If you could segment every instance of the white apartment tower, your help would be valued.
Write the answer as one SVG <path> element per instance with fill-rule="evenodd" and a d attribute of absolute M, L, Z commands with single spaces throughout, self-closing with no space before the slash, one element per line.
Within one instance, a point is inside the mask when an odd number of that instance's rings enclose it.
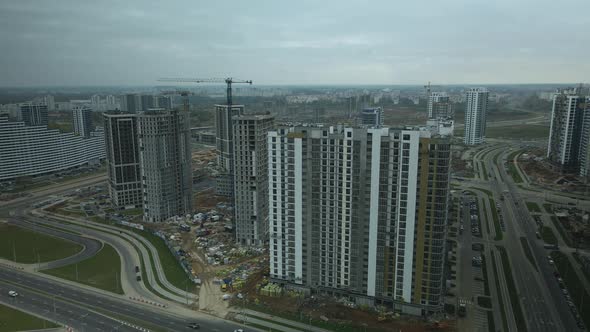
<path fill-rule="evenodd" d="M 470 88 L 466 93 L 465 126 L 464 143 L 467 145 L 477 145 L 485 142 L 486 124 L 486 116 L 488 105 L 488 97 L 489 93 L 486 88 L 479 87 L 477 88 Z"/>
<path fill-rule="evenodd" d="M 277 129 L 268 133 L 269 187 L 270 276 L 273 281 L 300 290 L 310 290 L 348 297 L 360 304 L 380 304 L 409 313 L 420 314 L 426 311 L 440 311 L 443 305 L 444 284 L 443 278 L 449 185 L 450 140 L 425 130 L 412 129 L 319 127 L 300 126 Z"/>
<path fill-rule="evenodd" d="M 547 157 L 561 172 L 575 172 L 580 167 L 580 158 L 584 155 L 587 150 L 582 142 L 583 134 L 583 128 L 588 124 L 584 122 L 584 113 L 589 111 L 586 105 L 586 98 L 578 93 L 578 89 L 564 89 L 554 95 L 551 117 L 550 133 L 547 151 Z"/>
<path fill-rule="evenodd" d="M 182 215 L 192 212 L 192 180 L 190 135 L 188 114 L 174 110 L 152 109 L 138 114 L 139 153 L 142 179 L 144 219 L 145 222 L 161 222 L 173 216 Z"/>
<path fill-rule="evenodd" d="M 268 242 L 268 158 L 267 135 L 274 125 L 274 117 L 270 115 L 242 115 L 233 117 L 234 167 L 235 224 L 236 234 L 236 241 L 243 245 L 251 245 L 262 246 Z"/>

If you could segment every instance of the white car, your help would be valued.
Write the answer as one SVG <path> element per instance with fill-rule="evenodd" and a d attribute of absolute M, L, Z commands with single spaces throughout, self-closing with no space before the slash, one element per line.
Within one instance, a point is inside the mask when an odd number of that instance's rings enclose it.
<path fill-rule="evenodd" d="M 12 290 L 8 292 L 8 295 L 12 297 L 17 297 L 18 295 L 19 294 L 15 291 L 12 291 Z"/>
<path fill-rule="evenodd" d="M 244 332 L 244 330 L 242 329 L 238 329 L 234 330 L 234 332 Z"/>

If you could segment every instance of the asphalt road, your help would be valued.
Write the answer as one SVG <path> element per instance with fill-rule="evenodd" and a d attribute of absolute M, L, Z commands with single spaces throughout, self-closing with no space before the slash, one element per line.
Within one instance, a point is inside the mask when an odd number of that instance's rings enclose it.
<path fill-rule="evenodd" d="M 526 210 L 526 205 L 520 196 L 511 176 L 506 171 L 502 163 L 503 157 L 498 158 L 499 165 L 494 165 L 491 153 L 484 160 L 488 172 L 494 176 L 490 178 L 490 186 L 498 202 L 504 190 L 508 190 L 509 195 L 500 205 L 506 224 L 505 240 L 503 244 L 510 258 L 513 278 L 518 288 L 518 294 L 529 331 L 574 331 L 578 330 L 572 315 L 560 291 L 546 257 L 547 252 L 536 240 L 536 225 Z M 524 254 L 520 241 L 520 237 L 525 237 L 528 241 L 540 271 L 535 270 Z M 510 151 L 504 150 L 502 154 L 506 154 Z"/>
<path fill-rule="evenodd" d="M 99 292 L 83 289 L 27 273 L 14 270 L 0 268 L 0 289 L 2 293 L 2 301 L 7 295 L 8 290 L 15 290 L 22 294 L 18 299 L 25 305 L 36 305 L 44 317 L 52 318 L 53 312 L 53 295 L 62 299 L 57 301 L 56 308 L 69 323 L 66 325 L 73 326 L 77 322 L 89 324 L 83 329 L 89 329 L 91 325 L 108 318 L 102 315 L 88 315 L 90 321 L 86 321 L 85 314 L 89 314 L 90 310 L 71 303 L 76 302 L 100 310 L 107 315 L 126 316 L 127 321 L 135 319 L 143 322 L 144 327 L 153 326 L 162 331 L 193 331 L 186 325 L 195 322 L 201 325 L 201 330 L 214 332 L 229 331 L 240 328 L 240 325 L 223 320 L 210 317 L 203 318 L 201 313 L 195 313 L 195 317 L 184 317 L 167 311 L 154 309 Z"/>
<path fill-rule="evenodd" d="M 7 304 L 20 310 L 75 329 L 81 331 L 137 331 L 137 329 L 125 325 L 120 321 L 114 319 L 97 313 L 85 308 L 45 295 L 34 292 L 22 287 L 13 285 L 0 281 L 0 303 Z M 20 295 L 13 298 L 8 295 L 9 290 L 17 291 Z"/>
<path fill-rule="evenodd" d="M 72 264 L 92 257 L 98 253 L 103 246 L 101 242 L 93 239 L 62 231 L 54 228 L 43 227 L 34 223 L 28 222 L 23 218 L 19 217 L 9 218 L 9 223 L 35 232 L 44 234 L 67 240 L 78 244 L 82 246 L 83 250 L 75 255 L 54 261 L 41 263 L 37 265 L 37 270 L 51 269 Z"/>

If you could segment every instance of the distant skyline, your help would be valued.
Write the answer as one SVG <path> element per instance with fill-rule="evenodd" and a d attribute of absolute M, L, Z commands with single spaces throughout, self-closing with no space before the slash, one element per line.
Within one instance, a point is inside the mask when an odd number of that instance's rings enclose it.
<path fill-rule="evenodd" d="M 166 85 L 155 80 L 160 77 L 235 77 L 252 80 L 259 85 L 420 85 L 432 81 L 435 85 L 466 84 L 569 83 L 590 81 L 590 45 L 588 41 L 590 26 L 590 1 L 502 0 L 492 2 L 459 0 L 415 2 L 373 1 L 233 1 L 215 2 L 181 1 L 107 1 L 85 2 L 70 0 L 36 1 L 0 1 L 0 87 L 59 86 Z"/>

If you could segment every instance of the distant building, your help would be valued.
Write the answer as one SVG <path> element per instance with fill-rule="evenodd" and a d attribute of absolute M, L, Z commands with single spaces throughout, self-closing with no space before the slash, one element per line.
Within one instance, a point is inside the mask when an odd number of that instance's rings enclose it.
<path fill-rule="evenodd" d="M 372 108 L 364 108 L 361 112 L 361 121 L 362 125 L 378 128 L 382 126 L 383 124 L 383 111 L 381 107 L 376 107 Z"/>
<path fill-rule="evenodd" d="M 155 96 L 151 95 L 142 95 L 140 96 L 141 104 L 141 110 L 143 111 L 147 111 L 150 109 L 155 108 L 157 107 L 156 103 Z"/>
<path fill-rule="evenodd" d="M 100 95 L 96 95 L 96 94 L 91 96 L 91 104 L 94 106 L 98 109 L 98 107 L 101 103 L 101 99 Z"/>
<path fill-rule="evenodd" d="M 425 312 L 441 311 L 444 304 L 444 278 L 449 197 L 450 143 L 448 137 L 442 137 L 425 130 L 412 129 L 319 127 L 302 126 L 281 128 L 269 132 L 269 187 L 270 277 L 272 281 L 296 289 L 345 297 L 358 304 L 383 305 L 394 310 L 420 315 Z"/>
<path fill-rule="evenodd" d="M 33 103 L 27 103 L 25 104 L 21 104 L 20 109 L 18 115 L 18 120 L 24 122 L 25 125 L 30 126 L 48 126 L 48 109 L 47 105 L 43 104 Z"/>
<path fill-rule="evenodd" d="M 216 137 L 217 162 L 220 172 L 216 179 L 216 192 L 218 195 L 232 197 L 234 192 L 233 185 L 233 140 L 232 117 L 238 115 L 242 115 L 244 111 L 244 105 L 232 105 L 230 112 L 228 105 L 215 105 Z"/>
<path fill-rule="evenodd" d="M 91 132 L 93 131 L 92 110 L 85 106 L 75 106 L 72 110 L 72 116 L 74 133 L 83 137 L 90 137 Z"/>
<path fill-rule="evenodd" d="M 46 106 L 47 105 L 49 111 L 54 111 L 56 108 L 54 96 L 50 95 L 46 95 L 45 97 L 44 95 L 43 102 Z"/>
<path fill-rule="evenodd" d="M 105 140 L 106 150 L 109 192 L 112 204 L 119 209 L 138 208 L 142 207 L 143 199 L 142 183 L 140 165 L 137 120 L 136 114 L 115 112 L 108 112 L 103 114 L 105 129 Z"/>
<path fill-rule="evenodd" d="M 91 133 L 90 137 L 85 139 L 72 133 L 62 133 L 58 130 L 49 130 L 45 125 L 41 126 L 27 125 L 23 122 L 10 122 L 6 116 L 0 116 L 0 180 L 10 180 L 26 176 L 34 176 L 52 173 L 69 169 L 75 167 L 98 162 L 105 158 L 104 132 L 100 130 Z"/>
<path fill-rule="evenodd" d="M 241 115 L 233 117 L 234 164 L 235 216 L 236 241 L 243 245 L 255 245 L 262 246 L 268 242 L 268 152 L 267 133 L 274 128 L 274 117 L 270 115 Z"/>
<path fill-rule="evenodd" d="M 143 187 L 144 222 L 161 222 L 173 216 L 184 215 L 192 212 L 192 186 L 191 149 L 188 113 L 172 110 L 153 109 L 138 113 L 138 127 L 141 171 Z"/>
<path fill-rule="evenodd" d="M 142 110 L 141 103 L 141 98 L 139 95 L 133 94 L 126 94 L 121 96 L 121 103 L 120 101 L 121 110 L 126 113 L 135 113 L 141 110 Z"/>
<path fill-rule="evenodd" d="M 105 99 L 106 103 L 108 109 L 114 109 L 117 103 L 116 104 L 116 100 L 115 96 L 111 95 L 107 95 Z"/>
<path fill-rule="evenodd" d="M 487 89 L 479 87 L 480 88 L 470 88 L 466 93 L 465 125 L 464 142 L 467 145 L 477 145 L 485 142 L 486 126 L 486 120 L 488 104 L 488 97 L 489 93 Z"/>
<path fill-rule="evenodd" d="M 157 107 L 160 108 L 168 109 L 172 109 L 173 107 L 172 97 L 170 96 L 157 96 L 153 98 L 155 98 L 157 103 Z"/>
<path fill-rule="evenodd" d="M 547 158 L 561 172 L 569 173 L 578 171 L 580 166 L 580 150 L 584 148 L 582 144 L 582 137 L 584 114 L 587 108 L 585 103 L 586 97 L 580 95 L 578 89 L 564 89 L 554 96 L 551 117 L 550 133 L 547 151 Z"/>
<path fill-rule="evenodd" d="M 427 106 L 428 110 L 428 119 L 452 118 L 453 116 L 452 103 L 451 103 L 448 95 L 444 92 L 432 92 L 428 97 L 428 102 Z"/>

